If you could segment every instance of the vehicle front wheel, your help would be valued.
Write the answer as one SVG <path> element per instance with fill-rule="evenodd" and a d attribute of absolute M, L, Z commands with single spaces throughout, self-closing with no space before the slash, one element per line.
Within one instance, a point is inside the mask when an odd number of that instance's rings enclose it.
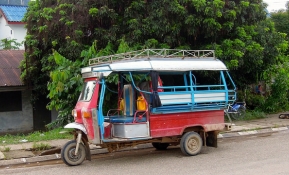
<path fill-rule="evenodd" d="M 158 150 L 166 150 L 169 145 L 169 143 L 163 143 L 157 142 L 153 142 L 152 144 L 154 148 L 156 148 Z"/>
<path fill-rule="evenodd" d="M 195 132 L 187 132 L 187 133 L 183 135 L 181 139 L 180 146 L 181 150 L 185 155 L 192 156 L 199 154 L 202 148 L 203 142 L 203 141 L 199 134 Z"/>
<path fill-rule="evenodd" d="M 76 143 L 76 141 L 74 140 L 70 140 L 72 141 L 67 142 L 63 147 L 61 151 L 61 157 L 64 163 L 70 166 L 74 166 L 79 165 L 85 160 L 86 155 L 86 151 L 84 145 L 81 143 L 80 142 L 79 147 L 77 155 L 75 155 Z"/>

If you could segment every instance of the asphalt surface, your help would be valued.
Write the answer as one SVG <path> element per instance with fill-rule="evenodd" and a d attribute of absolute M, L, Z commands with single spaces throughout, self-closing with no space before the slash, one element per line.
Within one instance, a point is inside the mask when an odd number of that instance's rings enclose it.
<path fill-rule="evenodd" d="M 231 137 L 236 137 L 249 135 L 260 134 L 283 131 L 289 129 L 289 119 L 279 119 L 279 114 L 273 114 L 267 116 L 267 118 L 248 121 L 233 121 L 230 130 L 221 132 L 218 137 L 219 139 Z M 0 151 L 0 167 L 12 165 L 40 162 L 51 160 L 61 159 L 60 153 L 55 153 L 47 155 L 40 156 L 36 153 L 32 151 L 28 151 L 33 147 L 33 143 L 29 142 L 24 143 L 20 142 L 19 144 L 10 145 L 4 144 L 6 143 L 0 145 L 0 150 L 4 150 L 6 146 L 9 147 L 11 151 L 7 152 Z M 54 140 L 42 142 L 40 143 L 46 143 L 53 147 L 61 149 L 62 146 L 69 140 L 65 139 L 58 140 Z M 90 145 L 91 153 L 93 154 L 106 153 L 108 149 L 103 149 L 93 145 Z M 151 147 L 151 144 L 144 144 L 130 149 L 148 148 Z"/>

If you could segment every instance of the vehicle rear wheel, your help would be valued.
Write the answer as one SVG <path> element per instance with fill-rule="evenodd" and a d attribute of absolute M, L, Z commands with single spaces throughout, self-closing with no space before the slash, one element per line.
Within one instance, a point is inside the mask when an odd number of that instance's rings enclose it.
<path fill-rule="evenodd" d="M 166 150 L 167 148 L 167 147 L 171 144 L 167 143 L 153 142 L 152 144 L 154 148 L 156 148 L 158 150 Z"/>
<path fill-rule="evenodd" d="M 188 132 L 182 136 L 180 144 L 181 152 L 182 150 L 183 154 L 190 156 L 193 156 L 199 154 L 202 148 L 203 142 L 203 141 L 199 134 L 195 132 Z"/>
<path fill-rule="evenodd" d="M 74 140 L 70 140 L 72 141 L 67 142 L 63 147 L 61 151 L 61 157 L 64 163 L 70 166 L 75 166 L 81 164 L 85 159 L 86 155 L 86 151 L 84 146 L 81 142 L 79 145 L 79 147 L 77 155 L 73 154 L 75 153 L 76 145 L 76 141 Z"/>

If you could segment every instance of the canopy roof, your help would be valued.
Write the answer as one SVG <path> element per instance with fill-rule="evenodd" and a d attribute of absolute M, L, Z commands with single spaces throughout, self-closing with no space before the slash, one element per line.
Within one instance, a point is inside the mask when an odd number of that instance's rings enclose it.
<path fill-rule="evenodd" d="M 95 58 L 90 60 L 91 66 L 82 69 L 81 71 L 82 73 L 95 72 L 102 73 L 106 76 L 112 72 L 133 71 L 141 72 L 142 71 L 147 72 L 147 71 L 170 72 L 183 72 L 193 70 L 227 70 L 227 68 L 223 62 L 216 58 L 215 59 L 214 51 L 208 50 L 204 51 L 180 50 L 174 50 L 160 49 L 155 52 L 157 50 L 147 49 L 146 50 L 115 55 Z"/>

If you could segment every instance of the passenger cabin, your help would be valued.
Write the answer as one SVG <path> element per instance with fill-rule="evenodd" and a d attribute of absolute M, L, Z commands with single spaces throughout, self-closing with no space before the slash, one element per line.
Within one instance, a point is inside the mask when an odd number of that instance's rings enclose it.
<path fill-rule="evenodd" d="M 95 58 L 90 60 L 90 66 L 82 69 L 81 71 L 84 78 L 94 77 L 98 77 L 101 85 L 100 99 L 98 103 L 98 112 L 99 124 L 103 134 L 105 129 L 102 123 L 107 122 L 113 124 L 113 136 L 125 138 L 142 137 L 151 137 L 159 135 L 145 128 L 149 128 L 150 117 L 164 115 L 175 115 L 196 112 L 200 115 L 205 111 L 223 111 L 229 103 L 232 103 L 236 98 L 235 86 L 223 62 L 216 58 L 213 50 L 181 50 L 159 49 L 146 49 L 144 50 Z M 116 104 L 114 109 L 109 109 L 107 113 L 103 114 L 103 101 L 106 91 L 110 91 L 115 93 L 117 97 L 115 101 Z M 117 90 L 110 90 L 105 80 L 109 75 L 117 75 L 119 80 L 119 86 Z M 139 126 L 139 130 L 144 130 L 136 135 L 132 133 L 128 135 L 125 133 L 128 128 L 123 128 L 123 124 L 128 124 L 127 127 L 134 124 L 140 124 L 147 123 Z M 209 113 L 204 113 L 204 115 L 209 115 Z"/>

